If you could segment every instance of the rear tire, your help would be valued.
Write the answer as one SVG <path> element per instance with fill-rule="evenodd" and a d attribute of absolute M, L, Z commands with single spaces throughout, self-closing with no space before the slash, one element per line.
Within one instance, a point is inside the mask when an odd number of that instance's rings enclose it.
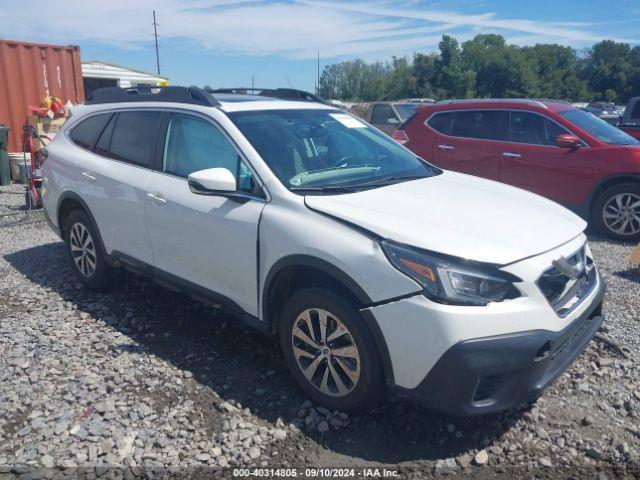
<path fill-rule="evenodd" d="M 375 405 L 382 400 L 384 391 L 383 371 L 376 347 L 356 308 L 343 298 L 333 292 L 319 288 L 308 288 L 295 293 L 282 308 L 279 325 L 279 337 L 284 356 L 297 383 L 315 402 L 330 409 L 358 413 Z"/>
<path fill-rule="evenodd" d="M 64 232 L 67 251 L 72 268 L 83 284 L 91 290 L 103 290 L 114 285 L 117 271 L 106 263 L 106 258 L 100 238 L 92 221 L 83 210 L 73 210 L 66 220 Z"/>
<path fill-rule="evenodd" d="M 601 193 L 597 198 L 593 208 L 592 217 L 595 224 L 600 232 L 608 237 L 616 240 L 637 242 L 640 238 L 640 185 L 636 184 L 621 184 L 610 188 Z"/>

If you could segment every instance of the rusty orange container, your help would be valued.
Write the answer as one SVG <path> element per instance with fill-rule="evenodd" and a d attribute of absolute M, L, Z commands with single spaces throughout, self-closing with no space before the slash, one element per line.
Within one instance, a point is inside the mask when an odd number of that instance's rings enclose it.
<path fill-rule="evenodd" d="M 22 127 L 27 121 L 27 116 L 31 113 L 29 106 L 39 106 L 45 96 L 58 96 L 64 103 L 70 101 L 74 104 L 84 102 L 84 90 L 79 46 L 62 46 L 21 42 L 0 39 L 0 122 L 9 126 L 8 152 L 22 151 Z"/>

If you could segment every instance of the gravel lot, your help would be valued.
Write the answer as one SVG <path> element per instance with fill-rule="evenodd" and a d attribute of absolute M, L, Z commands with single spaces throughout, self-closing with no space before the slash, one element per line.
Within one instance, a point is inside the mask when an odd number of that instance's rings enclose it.
<path fill-rule="evenodd" d="M 210 476 L 214 473 L 233 474 L 227 467 L 298 467 L 299 477 L 306 467 L 377 467 L 397 470 L 401 478 L 416 478 L 447 473 L 474 478 L 517 475 L 555 477 L 560 470 L 575 477 L 606 478 L 640 475 L 640 400 L 639 367 L 640 277 L 626 261 L 632 247 L 592 238 L 590 244 L 608 284 L 604 333 L 620 347 L 594 340 L 578 361 L 533 405 L 524 410 L 470 419 L 455 418 L 433 413 L 399 399 L 371 412 L 357 417 L 314 407 L 296 387 L 274 341 L 240 324 L 234 317 L 127 273 L 124 285 L 106 294 L 94 294 L 81 286 L 68 266 L 62 242 L 48 229 L 41 212 L 23 211 L 23 186 L 0 187 L 0 437 L 0 478 L 31 474 L 38 467 L 46 474 L 83 472 L 91 477 L 114 474 L 114 467 L 130 467 L 126 473 L 147 474 L 154 468 L 169 476 Z"/>

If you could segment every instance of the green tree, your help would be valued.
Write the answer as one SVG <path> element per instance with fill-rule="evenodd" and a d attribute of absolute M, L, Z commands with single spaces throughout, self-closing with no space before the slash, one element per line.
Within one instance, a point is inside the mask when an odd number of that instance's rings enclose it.
<path fill-rule="evenodd" d="M 435 64 L 436 76 L 435 74 L 434 83 L 436 96 L 440 98 L 445 98 L 449 97 L 462 98 L 472 97 L 474 93 L 475 76 L 473 72 L 464 71 L 462 67 L 461 52 L 458 42 L 452 36 L 444 35 L 441 42 L 439 43 L 440 55 Z"/>
<path fill-rule="evenodd" d="M 422 97 L 434 97 L 435 95 L 434 84 L 437 71 L 436 68 L 436 64 L 438 56 L 435 54 L 425 54 L 417 53 L 414 54 L 413 63 L 414 74 L 416 81 L 416 95 Z"/>
<path fill-rule="evenodd" d="M 606 99 L 606 95 L 607 90 L 612 90 L 617 93 L 618 97 L 625 101 L 632 95 L 632 85 L 630 82 L 630 76 L 632 76 L 632 69 L 631 62 L 632 56 L 629 44 L 616 42 L 611 40 L 604 40 L 594 45 L 591 50 L 585 62 L 585 77 L 594 93 L 597 99 Z"/>
<path fill-rule="evenodd" d="M 394 57 L 388 62 L 367 63 L 359 59 L 326 66 L 320 80 L 320 94 L 328 98 L 366 101 L 421 96 L 438 98 L 501 97 L 534 97 L 554 98 L 575 101 L 588 101 L 596 99 L 626 102 L 632 95 L 640 95 L 640 45 L 632 48 L 627 44 L 608 40 L 597 43 L 589 51 L 579 54 L 572 48 L 554 44 L 540 44 L 528 47 L 510 46 L 500 34 L 480 34 L 460 45 L 452 36 L 444 35 L 439 45 L 439 54 L 415 53 L 412 60 L 402 57 Z"/>

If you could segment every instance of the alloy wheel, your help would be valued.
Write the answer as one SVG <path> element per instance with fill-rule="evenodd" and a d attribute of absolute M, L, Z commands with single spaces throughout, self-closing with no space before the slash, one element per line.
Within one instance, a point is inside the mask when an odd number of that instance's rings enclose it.
<path fill-rule="evenodd" d="M 299 314 L 293 325 L 291 336 L 293 352 L 298 366 L 307 380 L 325 395 L 341 397 L 353 391 L 359 381 L 361 363 L 359 351 L 351 333 L 343 322 L 330 312 L 320 309 L 308 309 Z"/>
<path fill-rule="evenodd" d="M 97 264 L 97 257 L 96 248 L 90 232 L 84 224 L 78 222 L 72 225 L 69 239 L 72 258 L 79 272 L 86 277 L 90 277 L 95 273 Z"/>
<path fill-rule="evenodd" d="M 605 224 L 608 229 L 617 234 L 627 236 L 634 235 L 640 232 L 640 196 L 632 193 L 619 193 L 608 200 L 602 211 L 602 217 Z"/>

